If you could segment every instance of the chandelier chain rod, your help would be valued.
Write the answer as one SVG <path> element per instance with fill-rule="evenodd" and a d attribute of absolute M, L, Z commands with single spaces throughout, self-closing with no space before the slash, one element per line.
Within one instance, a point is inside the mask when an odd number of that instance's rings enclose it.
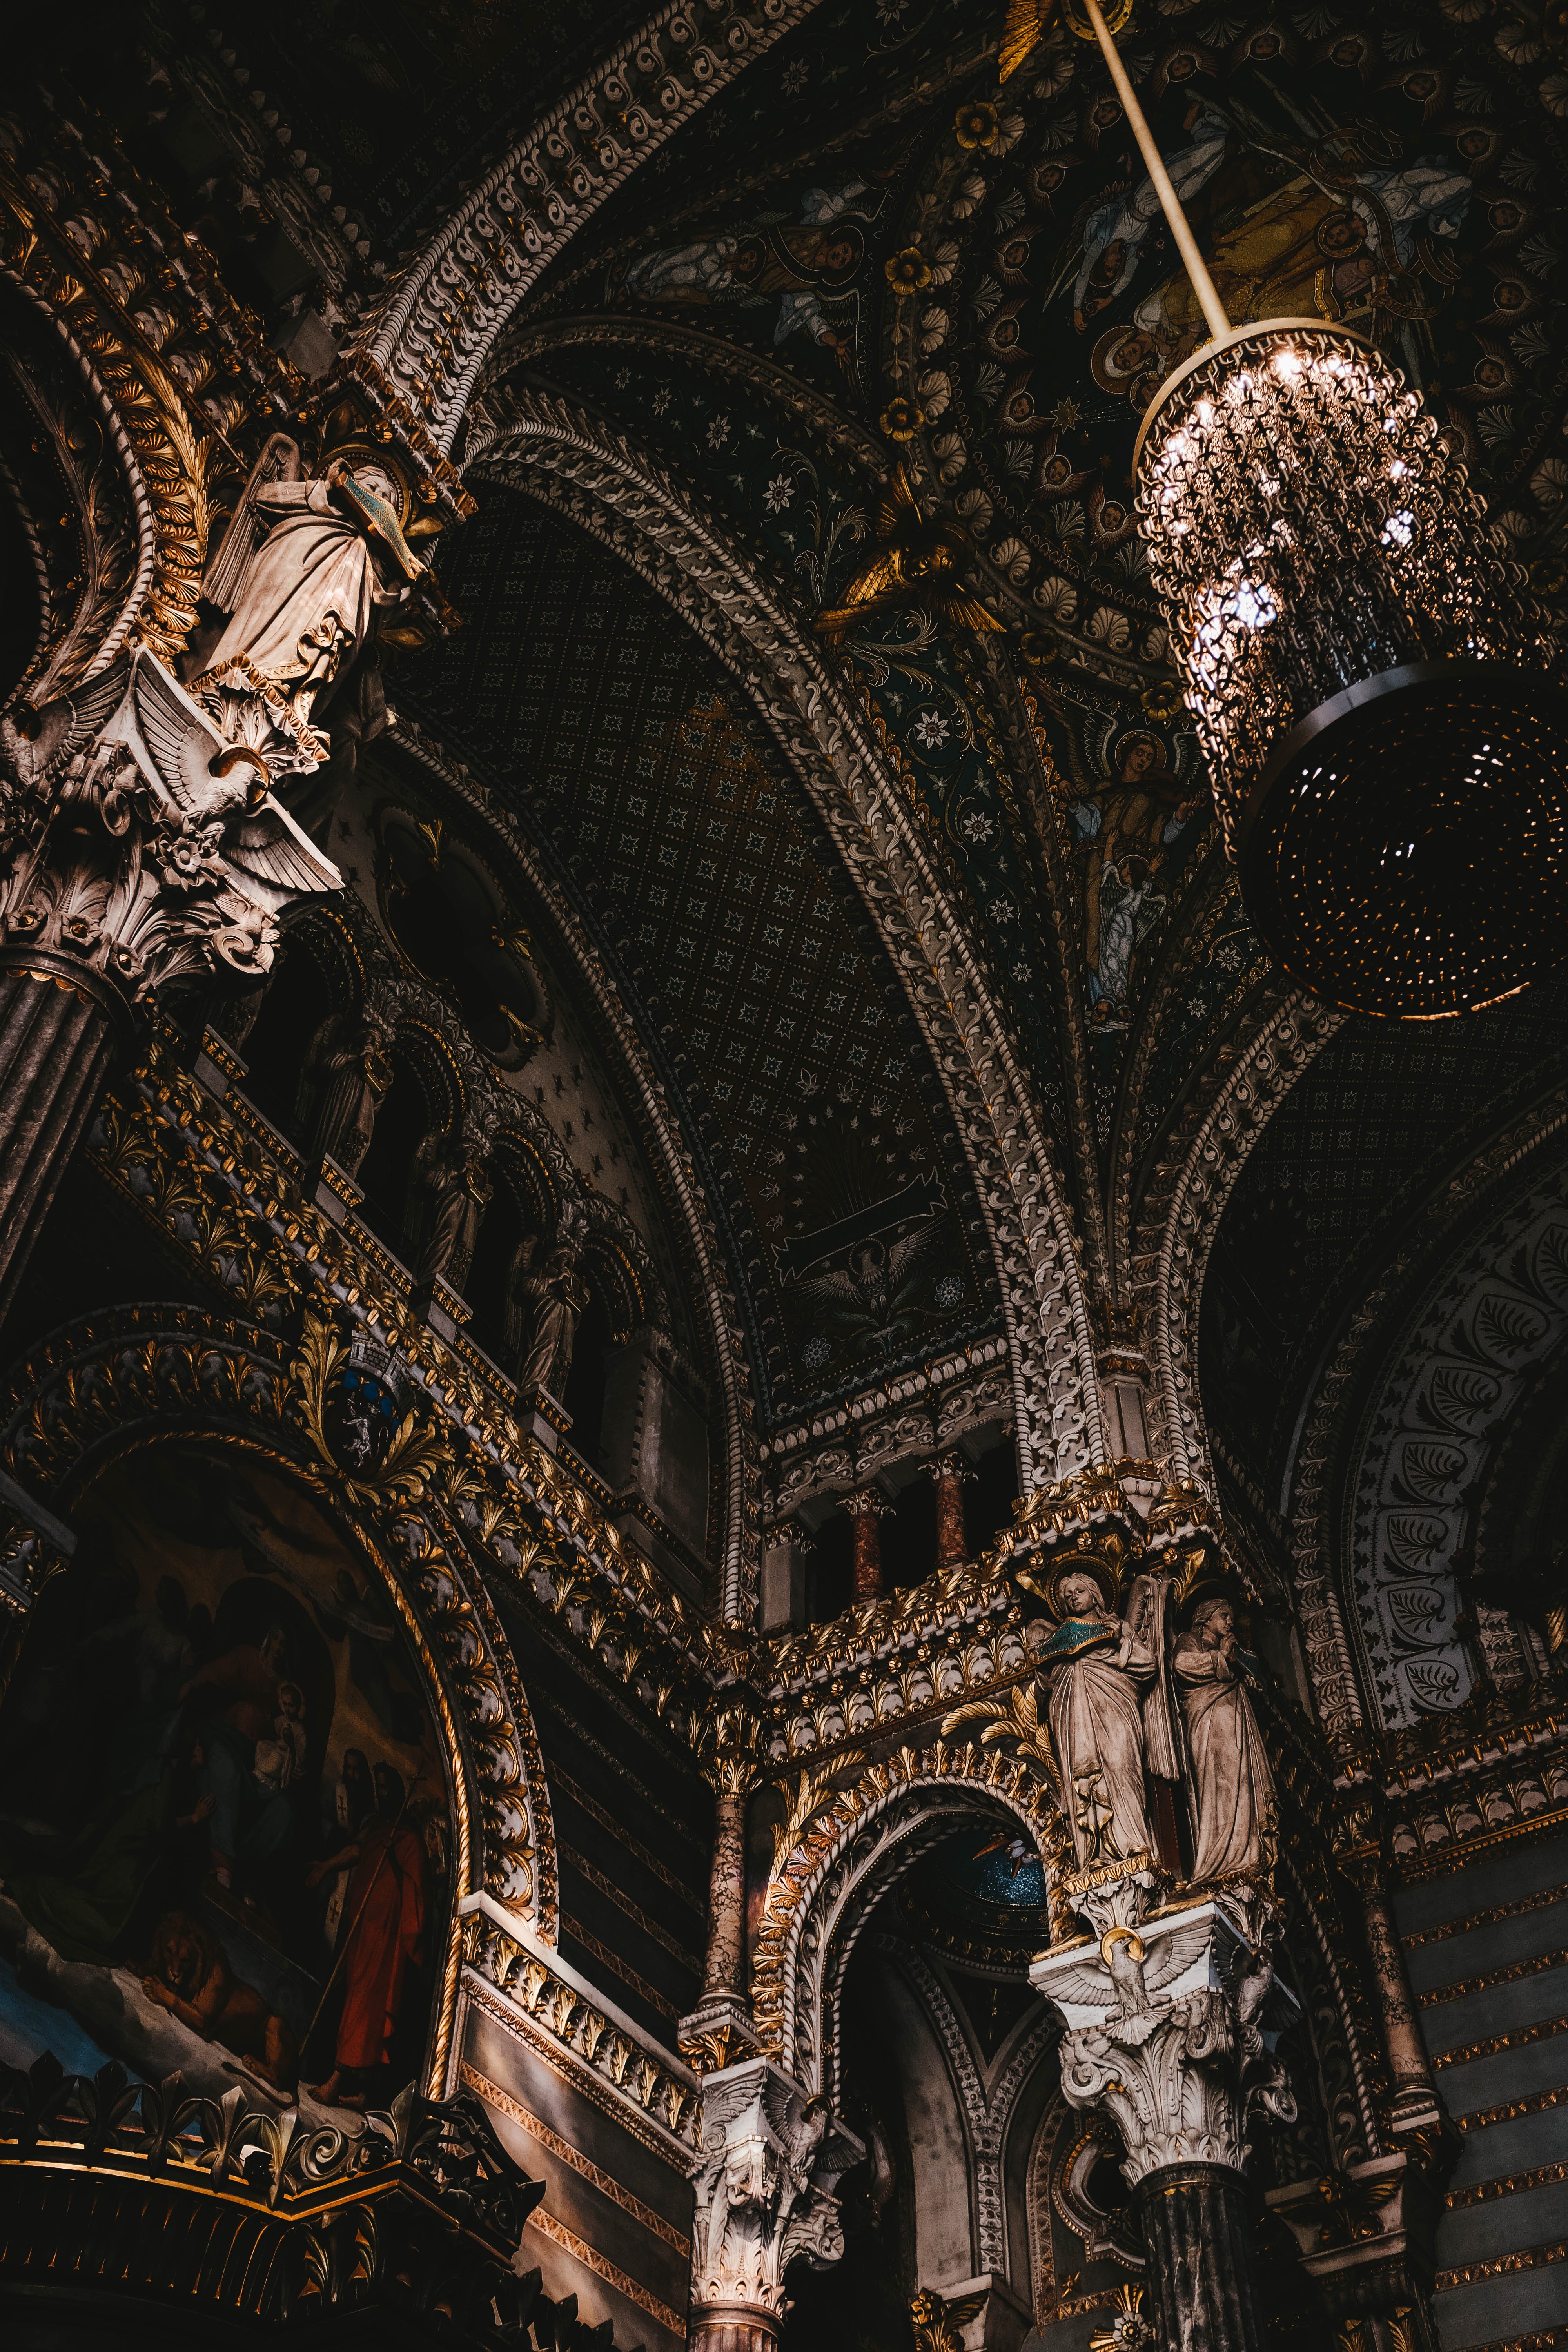
<path fill-rule="evenodd" d="M 1119 97 L 1147 165 L 1152 184 L 1212 336 L 1217 340 L 1231 333 L 1231 322 L 1202 257 L 1152 131 L 1130 82 L 1097 0 L 1082 0 Z"/>

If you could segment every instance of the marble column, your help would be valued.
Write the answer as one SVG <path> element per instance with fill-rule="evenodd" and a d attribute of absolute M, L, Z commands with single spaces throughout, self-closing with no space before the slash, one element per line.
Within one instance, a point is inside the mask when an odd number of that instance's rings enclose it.
<path fill-rule="evenodd" d="M 1247 2185 L 1241 2172 L 1226 2164 L 1188 2164 L 1162 2168 L 1143 2177 L 1133 2201 L 1142 2231 L 1148 2263 L 1144 2318 L 1155 2330 L 1154 2343 L 1173 2352 L 1259 2352 L 1263 2340 L 1253 2287 L 1254 2260 Z"/>
<path fill-rule="evenodd" d="M 1352 1813 L 1341 1856 L 1361 1895 L 1369 1956 L 1384 2040 L 1394 2088 L 1392 2125 L 1395 2132 L 1423 2128 L 1437 2120 L 1440 2109 L 1394 1917 L 1380 1837 L 1371 1814 Z"/>
<path fill-rule="evenodd" d="M 879 1523 L 888 1507 L 880 1495 L 873 1488 L 845 1496 L 843 1507 L 852 1517 L 854 1535 L 853 1597 L 856 1604 L 878 1601 L 886 1591 L 881 1558 Z"/>
<path fill-rule="evenodd" d="M 131 1036 L 131 1011 L 119 991 L 58 955 L 42 950 L 22 960 L 0 959 L 0 1315 L 8 1308 L 59 1181 L 90 1120 L 116 1053 Z"/>
<path fill-rule="evenodd" d="M 974 1475 L 960 1452 L 948 1451 L 933 1457 L 923 1465 L 935 1485 L 937 1531 L 935 1569 L 939 1572 L 963 1568 L 970 1558 L 962 1489 Z"/>
<path fill-rule="evenodd" d="M 720 1792 L 715 1802 L 714 1844 L 710 1882 L 708 1948 L 701 1999 L 705 2002 L 713 1999 L 742 1999 L 745 1989 L 745 1796 L 740 1793 Z"/>
<path fill-rule="evenodd" d="M 1149 2259 L 1144 2317 L 1152 2329 L 1149 2352 L 1260 2352 L 1244 2166 L 1254 2110 L 1293 2118 L 1294 2102 L 1270 2046 L 1297 2005 L 1274 1980 L 1267 1900 L 1247 1892 L 1164 1913 L 1151 1907 L 1164 1887 L 1157 1874 L 1141 1869 L 1077 1892 L 1074 1904 L 1099 1943 L 1077 1941 L 1042 1955 L 1030 1968 L 1031 1982 L 1060 2011 L 1066 2024 L 1059 2053 L 1062 2089 L 1069 2105 L 1103 2114 L 1121 2137 L 1123 2177 L 1132 2189 Z"/>
<path fill-rule="evenodd" d="M 160 999 L 203 1006 L 213 992 L 239 993 L 266 981 L 284 915 L 312 895 L 342 888 L 342 877 L 272 798 L 267 757 L 247 739 L 225 739 L 163 665 L 143 647 L 37 714 L 32 731 L 14 728 L 0 747 L 0 1308 L 10 1302 L 63 1172 L 87 1129 L 117 1048 L 129 1041 L 136 1020 Z"/>

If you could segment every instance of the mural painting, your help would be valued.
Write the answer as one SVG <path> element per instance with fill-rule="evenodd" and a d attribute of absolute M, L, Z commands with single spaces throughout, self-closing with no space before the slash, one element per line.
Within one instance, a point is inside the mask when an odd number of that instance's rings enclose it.
<path fill-rule="evenodd" d="M 79 1551 L 39 1601 L 0 1712 L 0 2061 L 24 2068 L 47 2049 L 70 2071 L 92 2072 L 110 2058 L 154 2083 L 178 2068 L 188 2089 L 220 2095 L 238 2080 L 278 2099 L 354 2110 L 383 2104 L 419 2072 L 448 1906 L 449 1840 L 441 1754 L 413 1658 L 379 1581 L 300 1490 L 216 1450 L 156 1447 L 107 1471 L 78 1508 Z"/>

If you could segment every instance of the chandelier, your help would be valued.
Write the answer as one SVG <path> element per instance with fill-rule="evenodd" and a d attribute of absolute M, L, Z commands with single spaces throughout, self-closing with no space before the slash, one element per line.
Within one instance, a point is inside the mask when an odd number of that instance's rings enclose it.
<path fill-rule="evenodd" d="M 1068 0 L 1068 22 L 1100 44 L 1212 337 L 1158 392 L 1142 422 L 1135 461 L 1139 510 L 1152 575 L 1249 917 L 1282 969 L 1328 1002 L 1387 1017 L 1437 1018 L 1478 1008 L 1523 988 L 1568 953 L 1559 909 L 1568 870 L 1568 709 L 1549 682 L 1555 650 L 1514 566 L 1489 537 L 1482 506 L 1423 403 L 1361 334 L 1315 319 L 1230 325 L 1095 0 Z"/>

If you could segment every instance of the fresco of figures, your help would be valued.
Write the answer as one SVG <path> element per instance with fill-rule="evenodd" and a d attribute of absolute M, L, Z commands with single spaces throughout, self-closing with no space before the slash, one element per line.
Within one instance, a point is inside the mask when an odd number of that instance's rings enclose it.
<path fill-rule="evenodd" d="M 179 2067 L 188 2088 L 219 2094 L 242 2079 L 281 2100 L 353 2110 L 381 2104 L 419 2072 L 448 1916 L 449 1824 L 442 1760 L 411 1651 L 380 1578 L 294 1485 L 218 1450 L 157 1445 L 107 1471 L 75 1511 L 79 1549 L 40 1600 L 0 1708 L 0 2061 L 25 2067 L 47 2049 L 70 2071 L 93 2072 L 110 2057 L 153 2082 Z"/>

